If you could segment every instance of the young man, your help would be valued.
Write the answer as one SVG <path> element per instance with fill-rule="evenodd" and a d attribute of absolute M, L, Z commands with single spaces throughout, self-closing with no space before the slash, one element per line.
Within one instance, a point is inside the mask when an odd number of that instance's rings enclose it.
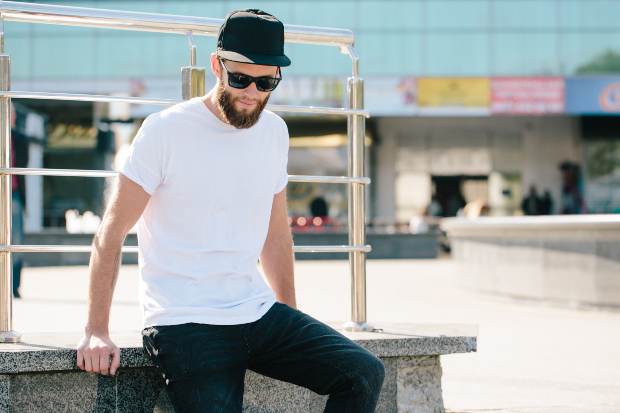
<path fill-rule="evenodd" d="M 330 395 L 325 412 L 374 412 L 384 375 L 384 366 L 378 358 L 332 329 L 296 309 L 292 244 L 286 205 L 288 134 L 284 121 L 263 108 L 281 78 L 280 67 L 291 65 L 284 53 L 284 28 L 276 18 L 259 10 L 247 9 L 229 13 L 220 31 L 217 52 L 211 55 L 211 69 L 219 81 L 204 98 L 196 98 L 148 117 L 137 134 L 126 162 L 120 169 L 119 182 L 95 239 L 90 263 L 89 308 L 85 336 L 78 346 L 77 365 L 85 371 L 114 374 L 119 365 L 120 350 L 109 338 L 108 328 L 111 300 L 120 265 L 122 244 L 127 233 L 138 221 L 140 286 L 144 345 L 160 375 L 177 412 L 241 412 L 245 371 L 249 369 L 264 375 L 303 386 L 319 394 Z M 268 283 L 264 281 L 256 267 L 259 257 Z"/>

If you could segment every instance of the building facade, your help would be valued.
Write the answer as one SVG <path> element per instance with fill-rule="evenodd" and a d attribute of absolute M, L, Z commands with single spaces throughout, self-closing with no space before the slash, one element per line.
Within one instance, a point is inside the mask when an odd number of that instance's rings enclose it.
<path fill-rule="evenodd" d="M 620 111 L 620 0 L 342 0 L 178 1 L 49 1 L 61 5 L 223 18 L 230 11 L 242 8 L 261 8 L 289 24 L 347 28 L 355 33 L 361 76 L 365 78 L 365 105 L 373 116 L 368 122 L 368 169 L 371 176 L 369 216 L 377 222 L 407 222 L 437 199 L 444 215 L 452 215 L 465 203 L 482 199 L 496 216 L 522 213 L 523 199 L 534 187 L 539 195 L 549 191 L 553 214 L 564 211 L 566 175 L 560 167 L 569 163 L 580 168 L 575 184 L 590 212 L 620 212 L 620 131 L 616 116 Z M 166 98 L 181 98 L 180 68 L 189 65 L 188 41 L 182 35 L 5 22 L 5 49 L 12 59 L 12 90 L 113 94 Z M 48 134 L 43 163 L 56 166 L 63 155 L 65 168 L 86 158 L 78 151 L 99 150 L 94 162 L 110 168 L 119 152 L 129 144 L 137 126 L 155 108 L 143 106 L 103 107 L 20 100 L 19 105 L 48 115 Z M 286 44 L 286 52 L 294 63 L 283 71 L 284 80 L 271 98 L 270 103 L 342 106 L 346 101 L 346 78 L 350 73 L 350 59 L 335 48 L 300 44 Z M 345 121 L 329 118 L 287 117 L 291 138 L 290 174 L 346 174 Z M 309 215 L 308 203 L 320 195 L 328 201 L 331 217 L 346 217 L 346 189 L 302 184 L 289 187 L 293 215 Z M 55 193 L 53 181 L 46 181 L 44 207 L 50 216 L 74 205 L 76 209 L 97 209 L 93 205 L 68 202 L 70 195 Z M 214 37 L 196 36 L 199 66 L 209 67 L 209 58 L 217 43 Z M 106 127 L 115 133 L 113 149 L 105 143 Z M 208 88 L 215 80 L 208 76 Z"/>

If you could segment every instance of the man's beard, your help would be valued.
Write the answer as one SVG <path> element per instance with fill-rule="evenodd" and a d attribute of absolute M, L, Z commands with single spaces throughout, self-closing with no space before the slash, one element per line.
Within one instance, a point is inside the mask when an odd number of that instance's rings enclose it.
<path fill-rule="evenodd" d="M 247 129 L 255 125 L 258 121 L 263 110 L 267 104 L 270 96 L 270 92 L 263 101 L 256 99 L 252 100 L 257 103 L 253 109 L 247 109 L 237 110 L 235 106 L 240 99 L 234 96 L 225 89 L 222 79 L 220 78 L 219 86 L 217 90 L 216 96 L 219 108 L 224 118 L 225 122 L 238 129 Z"/>

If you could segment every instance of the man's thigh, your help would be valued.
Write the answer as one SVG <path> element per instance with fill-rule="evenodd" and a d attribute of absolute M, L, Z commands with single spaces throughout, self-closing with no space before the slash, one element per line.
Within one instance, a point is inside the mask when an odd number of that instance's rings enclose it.
<path fill-rule="evenodd" d="M 248 349 L 239 326 L 223 326 L 192 324 L 185 324 L 174 326 L 157 326 L 143 330 L 144 345 L 166 386 L 170 398 L 176 412 L 241 412 L 242 406 L 244 377 L 249 358 Z"/>
<path fill-rule="evenodd" d="M 308 388 L 316 393 L 324 395 L 337 393 L 350 385 L 367 387 L 371 391 L 376 390 L 378 384 L 369 381 L 379 381 L 379 389 L 383 380 L 384 370 L 383 364 L 376 356 L 330 327 L 299 311 L 277 302 L 262 319 L 243 327 L 250 349 L 250 362 L 248 368 L 260 374 Z"/>

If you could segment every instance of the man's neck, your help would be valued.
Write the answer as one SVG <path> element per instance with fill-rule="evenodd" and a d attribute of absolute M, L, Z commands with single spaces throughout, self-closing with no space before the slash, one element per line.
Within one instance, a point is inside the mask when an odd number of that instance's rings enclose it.
<path fill-rule="evenodd" d="M 217 85 L 207 93 L 202 99 L 207 108 L 220 120 L 225 123 L 227 123 L 224 118 L 217 102 L 216 91 L 217 93 Z"/>

